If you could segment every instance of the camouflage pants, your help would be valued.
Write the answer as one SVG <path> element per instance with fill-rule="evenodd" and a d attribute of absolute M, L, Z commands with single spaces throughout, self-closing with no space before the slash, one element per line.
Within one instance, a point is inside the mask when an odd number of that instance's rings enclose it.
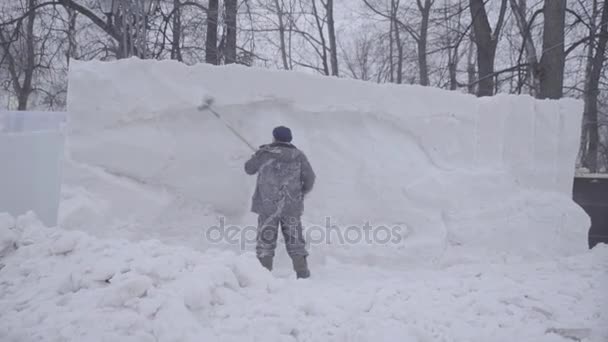
<path fill-rule="evenodd" d="M 287 252 L 292 259 L 295 256 L 307 256 L 308 254 L 305 248 L 305 242 L 302 231 L 302 226 L 300 217 L 286 216 L 272 216 L 258 215 L 258 225 L 257 238 L 256 253 L 259 258 L 267 256 L 274 257 L 277 241 L 279 224 L 286 244 Z"/>

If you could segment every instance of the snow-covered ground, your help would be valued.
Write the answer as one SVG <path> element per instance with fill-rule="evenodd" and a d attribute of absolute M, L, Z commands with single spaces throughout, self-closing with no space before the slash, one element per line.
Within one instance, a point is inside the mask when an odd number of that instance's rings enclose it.
<path fill-rule="evenodd" d="M 502 96 L 486 99 L 416 86 L 392 86 L 236 67 L 185 66 L 175 63 L 128 60 L 115 63 L 74 63 L 70 78 L 68 151 L 63 166 L 63 185 L 58 228 L 43 228 L 32 215 L 14 219 L 0 215 L 0 341 L 370 341 L 608 341 L 608 294 L 608 246 L 586 251 L 587 216 L 570 198 L 579 133 L 580 103 L 571 100 L 538 102 L 527 97 Z M 215 98 L 214 108 L 254 144 L 267 143 L 272 127 L 283 123 L 294 130 L 294 143 L 307 153 L 319 178 L 303 217 L 308 232 L 325 234 L 327 217 L 338 236 L 369 221 L 374 233 L 383 225 L 392 229 L 391 241 L 317 242 L 311 234 L 311 280 L 295 280 L 283 247 L 279 245 L 275 271 L 268 273 L 254 258 L 250 227 L 257 220 L 248 210 L 254 179 L 245 175 L 241 167 L 251 152 L 214 117 L 196 109 L 206 94 Z M 243 240 L 213 242 L 208 233 L 222 222 L 238 228 Z"/>
<path fill-rule="evenodd" d="M 581 340 L 602 342 L 607 340 L 605 286 L 608 280 L 608 246 L 602 246 L 582 255 L 543 262 L 485 263 L 465 264 L 437 269 L 415 267 L 398 270 L 378 264 L 372 267 L 329 259 L 323 265 L 313 264 L 314 277 L 307 281 L 275 277 L 261 267 L 253 255 L 211 249 L 203 253 L 182 247 L 170 247 L 156 240 L 133 243 L 122 240 L 100 240 L 84 233 L 42 228 L 30 218 L 23 217 L 11 239 L 18 248 L 3 260 L 0 302 L 0 335 L 3 341 L 323 341 L 561 341 Z M 6 220 L 1 234 L 5 241 Z"/>

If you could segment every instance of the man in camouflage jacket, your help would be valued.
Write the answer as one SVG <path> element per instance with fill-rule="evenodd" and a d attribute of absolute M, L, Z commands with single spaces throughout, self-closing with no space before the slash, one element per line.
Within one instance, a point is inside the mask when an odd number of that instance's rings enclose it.
<path fill-rule="evenodd" d="M 273 130 L 274 141 L 270 144 L 260 146 L 259 150 L 245 163 L 245 172 L 250 175 L 258 174 L 256 187 L 252 201 L 252 211 L 258 214 L 258 226 L 256 252 L 258 258 L 263 266 L 271 270 L 277 241 L 279 224 L 285 240 L 287 251 L 292 260 L 294 269 L 298 278 L 308 278 L 310 274 L 306 261 L 307 253 L 302 232 L 301 216 L 303 212 L 303 202 L 305 195 L 311 191 L 315 180 L 315 174 L 304 153 L 291 144 L 292 134 L 288 127 L 280 126 Z"/>

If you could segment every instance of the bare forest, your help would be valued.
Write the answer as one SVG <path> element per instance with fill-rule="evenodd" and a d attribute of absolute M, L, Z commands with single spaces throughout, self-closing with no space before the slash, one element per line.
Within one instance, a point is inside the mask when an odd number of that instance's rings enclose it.
<path fill-rule="evenodd" d="M 379 83 L 400 83 L 436 87 L 483 96 L 492 96 L 498 93 L 520 94 L 541 99 L 578 98 L 584 103 L 579 165 L 593 172 L 606 172 L 608 167 L 608 77 L 605 66 L 608 37 L 608 0 L 280 0 L 0 0 L 0 108 L 11 110 L 65 110 L 66 104 L 68 68 L 72 60 L 113 60 L 125 58 L 156 59 L 171 59 L 186 63 L 232 64 L 307 72 Z"/>

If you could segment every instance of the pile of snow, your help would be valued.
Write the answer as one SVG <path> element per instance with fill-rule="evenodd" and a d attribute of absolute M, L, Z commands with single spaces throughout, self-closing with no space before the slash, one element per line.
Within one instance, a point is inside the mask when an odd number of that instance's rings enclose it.
<path fill-rule="evenodd" d="M 109 63 L 93 62 L 71 64 L 69 98 L 71 158 L 127 180 L 165 192 L 188 203 L 197 203 L 235 223 L 256 223 L 248 213 L 254 178 L 245 176 L 242 164 L 252 153 L 211 114 L 196 110 L 205 95 L 215 97 L 214 109 L 255 145 L 268 143 L 272 127 L 283 124 L 293 128 L 294 144 L 307 153 L 319 179 L 306 204 L 305 223 L 324 226 L 327 217 L 342 228 L 352 225 L 397 225 L 403 228 L 399 246 L 325 246 L 328 254 L 352 258 L 383 255 L 406 261 L 436 260 L 451 255 L 465 261 L 482 257 L 497 260 L 514 256 L 527 258 L 569 255 L 585 250 L 589 217 L 570 199 L 579 135 L 582 104 L 574 100 L 538 101 L 526 96 L 501 96 L 479 99 L 469 95 L 418 86 L 383 85 L 290 72 L 279 72 L 238 66 L 214 67 L 205 65 L 189 66 L 170 61 L 140 61 L 135 59 Z M 147 215 L 154 216 L 157 210 L 149 210 Z"/>
<path fill-rule="evenodd" d="M 160 342 L 219 341 L 367 341 L 527 341 L 566 342 L 574 338 L 583 341 L 603 341 L 607 339 L 604 285 L 608 279 L 608 247 L 601 246 L 583 255 L 537 263 L 463 265 L 442 270 L 390 271 L 380 268 L 354 267 L 334 260 L 317 269 L 312 280 L 277 279 L 261 267 L 253 255 L 212 250 L 202 253 L 179 247 L 170 247 L 157 241 L 131 243 L 124 240 L 100 240 L 84 233 L 45 228 L 30 214 L 15 220 L 7 216 L 0 216 L 0 237 L 4 240 L 10 229 L 12 250 L 0 259 L 0 340 L 10 342 L 79 340 L 83 341 Z"/>
<path fill-rule="evenodd" d="M 16 242 L 18 237 L 14 228 L 16 227 L 14 218 L 7 213 L 0 213 L 0 258 L 12 251 L 16 245 Z"/>

